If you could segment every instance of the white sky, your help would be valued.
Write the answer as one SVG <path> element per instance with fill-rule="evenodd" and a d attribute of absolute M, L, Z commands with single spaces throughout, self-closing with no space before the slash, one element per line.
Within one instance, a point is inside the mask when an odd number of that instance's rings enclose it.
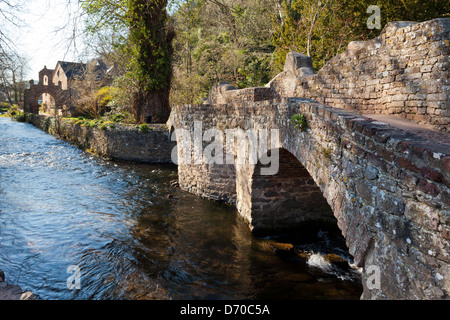
<path fill-rule="evenodd" d="M 28 13 L 21 16 L 27 26 L 19 30 L 20 34 L 14 41 L 19 50 L 21 55 L 27 58 L 29 70 L 26 74 L 25 79 L 27 81 L 31 79 L 37 80 L 39 71 L 45 66 L 49 69 L 54 69 L 58 61 L 80 61 L 79 55 L 82 49 L 78 43 L 75 48 L 67 40 L 73 33 L 73 26 L 58 32 L 55 31 L 60 29 L 66 25 L 70 20 L 70 13 L 75 14 L 74 4 L 78 2 L 75 0 L 28 0 L 26 10 Z M 72 8 L 68 5 L 72 2 Z"/>

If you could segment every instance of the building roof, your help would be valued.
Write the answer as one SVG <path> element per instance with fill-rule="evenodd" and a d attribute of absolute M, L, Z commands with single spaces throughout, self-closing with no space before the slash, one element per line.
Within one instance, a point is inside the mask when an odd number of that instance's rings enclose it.
<path fill-rule="evenodd" d="M 82 63 L 69 62 L 63 61 L 58 61 L 58 65 L 59 64 L 66 75 L 68 79 L 72 80 L 78 78 L 76 79 L 80 79 L 84 78 L 84 75 L 86 71 L 86 64 Z"/>
<path fill-rule="evenodd" d="M 87 63 L 88 64 L 82 63 L 70 62 L 62 61 L 58 61 L 58 63 L 61 67 L 68 79 L 68 80 L 72 80 L 76 79 L 83 80 L 88 69 L 88 65 L 94 66 L 94 72 L 96 73 L 98 80 L 102 79 L 106 73 L 107 67 L 105 63 L 100 59 L 94 59 Z"/>

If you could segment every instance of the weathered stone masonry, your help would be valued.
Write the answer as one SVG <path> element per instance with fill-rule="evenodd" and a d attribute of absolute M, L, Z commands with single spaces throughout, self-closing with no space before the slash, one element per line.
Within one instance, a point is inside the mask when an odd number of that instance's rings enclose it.
<path fill-rule="evenodd" d="M 175 148 L 175 142 L 170 141 L 170 136 L 166 126 L 162 125 L 154 126 L 149 132 L 145 133 L 140 132 L 136 126 L 115 124 L 113 129 L 107 125 L 105 131 L 98 127 L 87 127 L 77 123 L 72 120 L 66 120 L 62 118 L 56 118 L 45 115 L 29 115 L 29 122 L 37 127 L 74 144 L 82 148 L 107 159 L 146 163 L 154 163 L 169 164 L 173 163 L 171 157 L 172 148 Z"/>
<path fill-rule="evenodd" d="M 51 81 L 54 70 L 50 70 L 45 67 L 39 73 L 39 80 L 38 84 L 34 84 L 34 80 L 30 80 L 29 85 L 29 89 L 26 89 L 24 93 L 24 112 L 36 114 L 39 114 L 39 107 L 38 100 L 41 95 L 45 93 L 50 94 L 55 100 L 56 105 L 61 107 L 68 104 L 68 102 L 70 99 L 71 92 L 68 90 L 63 90 L 61 82 L 56 85 Z M 44 77 L 46 80 L 45 82 Z"/>
<path fill-rule="evenodd" d="M 425 124 L 446 132 L 450 132 L 450 60 L 450 19 L 437 19 L 420 23 L 414 22 L 392 22 L 387 25 L 379 37 L 369 41 L 351 42 L 346 51 L 330 60 L 315 75 L 312 67 L 312 63 L 297 55 L 290 55 L 284 72 L 277 76 L 269 85 L 283 97 L 301 97 L 310 98 L 333 107 L 348 109 L 363 113 L 397 115 L 421 124 Z"/>
<path fill-rule="evenodd" d="M 342 109 L 332 108 L 311 101 L 293 98 L 289 99 L 260 101 L 250 105 L 242 104 L 179 106 L 174 108 L 170 122 L 176 128 L 186 128 L 192 133 L 194 120 L 202 121 L 204 130 L 214 127 L 220 130 L 227 128 L 255 129 L 272 128 L 280 130 L 280 149 L 298 159 L 298 166 L 285 176 L 286 182 L 297 172 L 307 170 L 316 186 L 304 182 L 306 189 L 319 188 L 335 216 L 357 265 L 363 267 L 375 265 L 380 267 L 382 290 L 364 290 L 364 298 L 386 298 L 393 299 L 416 298 L 439 298 L 448 297 L 450 289 L 450 173 L 450 153 L 447 146 L 435 145 L 402 131 Z M 293 227 L 309 220 L 314 222 L 314 214 L 307 213 L 303 216 L 279 217 L 272 209 L 260 210 L 254 201 L 261 188 L 254 165 L 185 165 L 179 165 L 180 186 L 184 189 L 212 199 L 229 199 L 229 203 L 235 203 L 239 211 L 254 231 Z M 304 114 L 308 122 L 308 129 L 305 133 L 293 128 L 289 121 L 290 117 L 298 113 Z M 279 197 L 280 201 L 294 199 L 286 189 L 285 195 Z M 268 195 L 269 204 L 276 207 L 276 201 Z M 320 216 L 318 220 L 325 220 L 327 216 Z M 271 184 L 264 186 L 267 192 Z M 182 150 L 189 153 L 193 150 Z"/>

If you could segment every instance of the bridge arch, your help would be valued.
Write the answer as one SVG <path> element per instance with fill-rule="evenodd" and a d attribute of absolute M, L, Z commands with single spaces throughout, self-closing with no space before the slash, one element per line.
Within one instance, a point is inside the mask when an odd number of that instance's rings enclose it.
<path fill-rule="evenodd" d="M 260 161 L 254 166 L 251 181 L 250 193 L 248 196 L 251 203 L 251 210 L 250 215 L 252 228 L 254 234 L 268 234 L 282 232 L 289 232 L 299 230 L 300 225 L 303 230 L 305 226 L 320 225 L 320 226 L 331 225 L 336 225 L 337 223 L 332 210 L 312 177 L 307 170 L 295 156 L 285 148 L 279 148 L 268 152 L 271 153 L 275 151 L 277 156 L 272 160 L 278 161 L 278 169 L 276 173 L 271 175 L 264 175 L 261 168 L 269 166 L 266 161 Z"/>
<path fill-rule="evenodd" d="M 39 81 L 35 84 L 34 80 L 30 80 L 28 89 L 24 90 L 24 111 L 28 113 L 38 114 L 40 106 L 38 102 L 39 98 L 44 94 L 49 95 L 53 97 L 56 109 L 63 110 L 67 108 L 70 104 L 70 97 L 71 95 L 70 90 L 63 90 L 61 80 L 56 84 L 52 82 L 53 74 L 54 70 L 47 69 L 46 65 L 39 73 Z"/>
<path fill-rule="evenodd" d="M 38 115 L 40 106 L 38 102 L 41 96 L 46 95 L 52 97 L 54 101 L 55 108 L 58 109 L 63 110 L 68 103 L 67 94 L 68 96 L 67 90 L 62 90 L 60 85 L 57 86 L 50 82 L 46 85 L 40 83 L 36 85 L 30 81 L 30 89 L 25 90 L 24 97 L 24 111 Z"/>

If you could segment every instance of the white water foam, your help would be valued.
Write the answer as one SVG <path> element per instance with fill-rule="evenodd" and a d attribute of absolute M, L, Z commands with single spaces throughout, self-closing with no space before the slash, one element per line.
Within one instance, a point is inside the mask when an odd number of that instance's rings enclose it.
<path fill-rule="evenodd" d="M 331 274 L 342 280 L 347 281 L 347 280 L 352 281 L 359 278 L 361 274 L 361 271 L 353 265 L 349 264 L 349 270 L 344 270 L 335 265 L 327 260 L 324 256 L 318 253 L 310 253 L 307 263 L 310 267 L 314 267 L 319 268 L 326 273 Z"/>
<path fill-rule="evenodd" d="M 325 271 L 328 271 L 332 269 L 332 267 L 331 263 L 324 258 L 321 254 L 317 253 L 314 253 L 310 255 L 307 262 L 308 265 L 313 267 L 317 267 Z"/>

